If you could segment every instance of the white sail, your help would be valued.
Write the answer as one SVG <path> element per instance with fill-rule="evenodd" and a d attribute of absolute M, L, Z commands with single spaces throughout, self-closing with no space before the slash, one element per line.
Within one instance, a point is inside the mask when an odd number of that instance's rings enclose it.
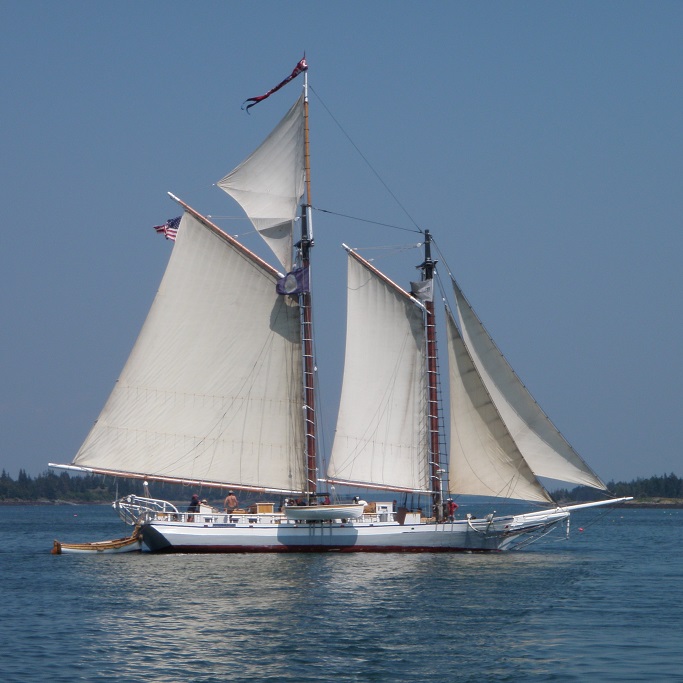
<path fill-rule="evenodd" d="M 485 386 L 522 455 L 536 476 L 602 489 L 607 488 L 558 431 L 516 375 L 489 335 L 464 296 L 457 283 L 452 281 L 457 303 L 462 336 Z"/>
<path fill-rule="evenodd" d="M 304 99 L 303 94 L 264 142 L 242 163 L 216 184 L 234 198 L 242 207 L 257 230 L 287 271 L 292 270 L 292 241 L 293 223 L 304 188 Z"/>
<path fill-rule="evenodd" d="M 551 498 L 533 474 L 509 433 L 479 375 L 451 315 L 447 311 L 447 319 L 450 390 L 450 462 L 449 489 L 460 494 L 502 497 L 547 502 L 551 502 Z"/>
<path fill-rule="evenodd" d="M 303 490 L 305 480 L 301 458 L 303 447 L 301 411 L 301 346 L 298 305 L 292 298 L 275 294 L 277 272 L 197 214 L 184 213 L 168 267 L 140 335 L 116 385 L 98 419 L 75 458 L 74 464 L 123 473 L 220 483 L 237 486 L 290 491 Z"/>
<path fill-rule="evenodd" d="M 406 292 L 390 281 L 355 253 L 349 251 L 347 330 L 344 375 L 340 407 L 335 437 L 328 470 L 328 480 L 364 486 L 402 490 L 429 491 L 428 447 L 426 433 L 425 346 L 423 310 Z"/>

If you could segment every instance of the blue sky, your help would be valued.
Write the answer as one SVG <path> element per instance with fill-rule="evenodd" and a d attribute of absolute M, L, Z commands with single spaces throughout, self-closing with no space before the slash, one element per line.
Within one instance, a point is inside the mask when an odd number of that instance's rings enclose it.
<path fill-rule="evenodd" d="M 161 277 L 172 246 L 151 229 L 179 212 L 165 193 L 170 190 L 206 215 L 237 216 L 240 210 L 214 184 L 253 149 L 300 92 L 292 84 L 246 115 L 239 107 L 245 98 L 263 93 L 289 73 L 305 50 L 310 66 L 314 206 L 403 227 L 429 228 L 470 300 L 515 369 L 569 441 L 606 481 L 673 472 L 681 476 L 683 358 L 679 348 L 682 335 L 683 97 L 683 3 L 679 2 L 309 2 L 46 2 L 0 2 L 0 194 L 5 215 L 0 254 L 1 365 L 0 400 L 0 466 L 16 477 L 19 467 L 38 475 L 51 462 L 69 462 L 98 414 L 130 350 Z M 316 319 L 326 441 L 330 444 L 343 355 L 344 241 L 354 246 L 402 246 L 418 242 L 420 236 L 315 212 Z M 402 284 L 414 277 L 420 251 L 376 250 L 377 265 Z M 407 211 L 400 208 L 339 130 L 327 108 Z M 215 221 L 236 235 L 250 232 L 245 222 L 221 217 Z"/>

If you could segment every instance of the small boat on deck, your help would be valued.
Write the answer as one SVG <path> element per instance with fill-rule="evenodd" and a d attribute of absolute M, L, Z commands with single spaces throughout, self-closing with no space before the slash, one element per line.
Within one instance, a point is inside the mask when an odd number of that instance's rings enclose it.
<path fill-rule="evenodd" d="M 110 554 L 132 552 L 139 552 L 142 548 L 142 538 L 137 527 L 131 536 L 117 539 L 94 542 L 78 543 L 63 543 L 57 540 L 54 541 L 51 554 L 97 553 L 106 554 Z"/>
<path fill-rule="evenodd" d="M 335 520 L 358 519 L 363 516 L 367 504 L 364 500 L 356 503 L 349 503 L 310 505 L 289 505 L 284 507 L 284 511 L 286 519 L 292 519 L 310 521 L 330 521 Z"/>

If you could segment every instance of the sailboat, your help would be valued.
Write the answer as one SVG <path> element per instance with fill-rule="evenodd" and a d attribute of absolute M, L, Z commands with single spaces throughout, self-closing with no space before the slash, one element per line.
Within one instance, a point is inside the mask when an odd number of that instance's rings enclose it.
<path fill-rule="evenodd" d="M 146 321 L 109 399 L 71 464 L 50 466 L 115 476 L 255 493 L 264 499 L 248 508 L 221 511 L 204 504 L 188 513 L 168 501 L 130 494 L 113 503 L 122 518 L 137 528 L 148 550 L 160 552 L 307 552 L 330 551 L 411 552 L 498 551 L 523 546 L 566 521 L 574 509 L 622 502 L 624 497 L 568 506 L 556 505 L 541 479 L 548 478 L 605 491 L 605 485 L 556 429 L 513 372 L 451 275 L 457 316 L 445 307 L 448 373 L 441 379 L 437 350 L 434 241 L 426 230 L 420 280 L 405 290 L 348 246 L 347 329 L 343 382 L 334 442 L 328 459 L 318 452 L 312 287 L 313 228 L 310 181 L 308 71 L 303 59 L 289 78 L 252 105 L 303 73 L 303 92 L 261 145 L 217 185 L 238 202 L 278 260 L 274 267 L 179 198 L 169 195 L 183 209 L 169 262 Z M 449 501 L 460 494 L 530 502 L 528 513 L 458 517 Z M 446 450 L 440 392 L 448 391 L 450 447 Z M 374 501 L 338 498 L 338 487 L 374 495 Z"/>

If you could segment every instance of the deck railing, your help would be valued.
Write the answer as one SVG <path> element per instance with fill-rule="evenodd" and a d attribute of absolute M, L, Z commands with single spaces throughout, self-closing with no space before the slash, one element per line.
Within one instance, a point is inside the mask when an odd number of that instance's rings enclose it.
<path fill-rule="evenodd" d="M 113 506 L 117 511 L 122 520 L 128 524 L 133 525 L 139 524 L 160 515 L 177 515 L 181 514 L 175 506 L 167 501 L 136 496 L 131 494 L 120 499 L 114 502 Z"/>

